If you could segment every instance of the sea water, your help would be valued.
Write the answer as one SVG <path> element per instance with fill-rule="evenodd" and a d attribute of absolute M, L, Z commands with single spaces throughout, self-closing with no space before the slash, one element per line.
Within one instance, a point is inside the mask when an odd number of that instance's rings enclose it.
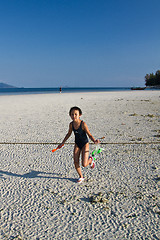
<path fill-rule="evenodd" d="M 0 95 L 17 95 L 22 94 L 20 95 L 29 94 L 35 94 L 52 93 L 58 93 L 60 92 L 60 88 L 0 88 Z M 89 88 L 89 87 L 71 88 L 66 87 L 62 88 L 62 93 L 68 93 L 85 92 L 103 92 L 120 91 L 129 91 L 132 89 L 129 87 L 95 87 Z"/>

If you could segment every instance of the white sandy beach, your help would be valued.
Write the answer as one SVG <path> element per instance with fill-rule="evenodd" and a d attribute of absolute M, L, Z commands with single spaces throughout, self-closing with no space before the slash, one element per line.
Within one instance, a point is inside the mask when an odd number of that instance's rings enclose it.
<path fill-rule="evenodd" d="M 104 239 L 108 240 L 121 239 L 160 239 L 160 160 L 160 91 L 127 91 L 125 92 L 77 93 L 47 94 L 39 94 L 0 96 L 0 228 L 0 239 L 17 239 L 30 240 L 55 239 L 91 240 Z M 53 154 L 51 150 L 58 145 L 54 144 L 61 142 L 67 132 L 69 124 L 71 120 L 68 114 L 70 107 L 78 105 L 82 110 L 83 114 L 81 118 L 86 122 L 94 138 L 105 137 L 102 141 L 103 152 L 97 156 L 96 167 L 92 170 L 88 167 L 82 169 L 86 180 L 81 184 L 76 184 L 77 174 L 73 162 L 73 146 L 74 138 L 73 134 L 64 147 Z M 92 143 L 90 150 L 96 148 Z"/>

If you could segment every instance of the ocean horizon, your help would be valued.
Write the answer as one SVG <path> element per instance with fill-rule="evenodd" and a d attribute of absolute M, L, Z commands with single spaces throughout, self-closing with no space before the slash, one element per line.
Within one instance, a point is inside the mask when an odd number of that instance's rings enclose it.
<path fill-rule="evenodd" d="M 60 88 L 58 87 L 54 87 L 56 88 L 0 88 L 0 95 L 14 95 L 23 94 L 21 95 L 30 94 L 35 94 L 52 93 L 58 93 L 60 92 Z M 62 87 L 62 93 L 68 93 L 85 92 L 103 92 L 120 91 L 131 91 L 131 87 Z"/>

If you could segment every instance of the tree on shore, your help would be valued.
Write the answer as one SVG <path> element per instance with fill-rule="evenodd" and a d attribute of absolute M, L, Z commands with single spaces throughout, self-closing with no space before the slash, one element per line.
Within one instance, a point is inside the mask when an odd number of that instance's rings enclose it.
<path fill-rule="evenodd" d="M 154 73 L 146 74 L 145 77 L 145 85 L 148 86 L 160 86 L 160 70 L 157 70 L 155 74 Z"/>

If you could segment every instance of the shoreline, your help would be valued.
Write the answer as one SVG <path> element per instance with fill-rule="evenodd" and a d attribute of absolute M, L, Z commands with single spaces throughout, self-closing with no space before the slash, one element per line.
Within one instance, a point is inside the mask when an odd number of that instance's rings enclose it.
<path fill-rule="evenodd" d="M 38 94 L 56 94 L 60 93 L 59 88 L 9 88 L 11 89 L 5 88 L 1 88 L 0 91 L 0 96 L 7 95 L 19 95 Z M 99 92 L 114 92 L 129 91 L 133 91 L 132 88 L 133 87 L 90 87 L 92 88 L 86 87 L 81 87 L 79 88 L 62 88 L 61 93 L 65 94 L 66 93 L 81 93 L 92 92 L 90 93 Z M 143 91 L 156 91 L 160 90 L 158 89 L 150 88 L 152 89 L 147 88 Z M 136 91 L 135 89 L 134 91 Z"/>
<path fill-rule="evenodd" d="M 90 94 L 98 93 L 102 93 L 102 94 L 107 93 L 111 93 L 128 92 L 137 92 L 137 91 L 141 93 L 144 92 L 159 92 L 160 90 L 160 89 L 154 88 L 147 88 L 144 90 L 133 90 L 130 88 L 106 88 L 112 90 L 106 90 L 102 89 L 98 91 L 98 88 L 95 88 L 94 92 L 93 90 L 86 91 L 89 89 L 87 87 L 86 90 L 80 91 L 78 87 L 77 89 L 79 90 L 73 91 L 63 91 L 63 88 L 61 92 L 61 94 L 57 88 L 56 91 L 35 91 L 13 92 L 1 92 L 0 90 L 0 97 L 3 96 L 17 96 L 34 95 L 56 95 L 63 94 L 61 95 L 68 94 L 86 94 L 92 93 Z"/>
<path fill-rule="evenodd" d="M 72 96 L 70 95 L 76 96 L 77 94 L 77 96 L 81 95 L 83 98 L 83 94 L 86 95 L 98 95 L 98 97 L 100 97 L 106 95 L 111 96 L 111 95 L 115 97 L 115 99 L 117 94 L 117 96 L 121 96 L 123 97 L 123 93 L 128 93 L 134 96 L 134 95 L 136 92 L 138 97 L 142 97 L 146 94 L 144 93 L 151 92 L 158 94 L 160 93 L 160 90 L 156 89 L 154 90 L 144 90 L 142 91 L 138 90 L 134 90 L 116 91 L 104 91 L 86 92 L 63 92 L 62 90 L 62 93 L 56 92 L 37 92 L 30 92 L 22 94 L 23 93 L 7 94 L 1 94 L 0 92 L 0 98 L 3 97 L 12 97 L 17 96 L 21 97 L 26 96 L 40 96 L 38 97 L 43 96 Z M 148 95 L 147 93 L 146 96 Z M 121 94 L 122 92 L 122 95 Z"/>

